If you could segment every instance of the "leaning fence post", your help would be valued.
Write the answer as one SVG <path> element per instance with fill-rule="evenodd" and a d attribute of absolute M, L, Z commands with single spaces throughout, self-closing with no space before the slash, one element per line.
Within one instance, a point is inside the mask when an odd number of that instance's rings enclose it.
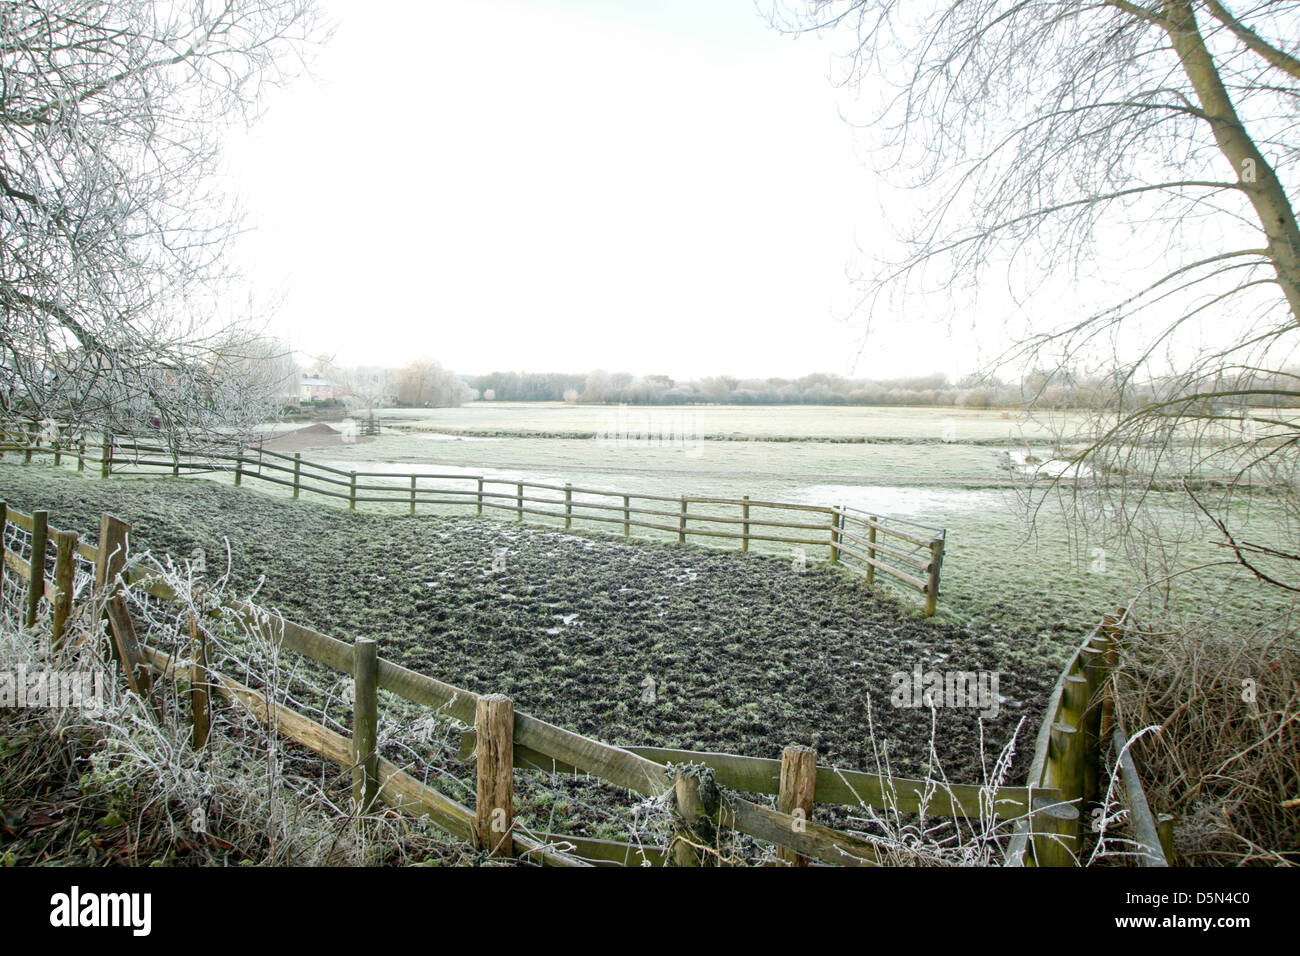
<path fill-rule="evenodd" d="M 680 510 L 678 540 L 678 544 L 684 544 L 686 540 L 687 500 L 685 496 L 681 496 L 680 501 Z"/>
<path fill-rule="evenodd" d="M 189 617 L 191 666 L 190 671 L 190 689 L 192 724 L 192 745 L 195 750 L 201 750 L 206 744 L 210 731 L 209 666 L 206 633 L 198 624 L 198 618 L 202 613 L 203 596 L 201 592 L 197 595 L 199 609 L 192 608 Z"/>
<path fill-rule="evenodd" d="M 944 538 L 935 538 L 930 543 L 930 560 L 928 566 L 928 579 L 926 589 L 925 616 L 933 616 L 936 610 L 937 600 L 939 593 L 940 571 L 942 563 L 944 550 Z"/>
<path fill-rule="evenodd" d="M 816 751 L 810 748 L 791 745 L 784 748 L 782 755 L 777 810 L 795 817 L 795 826 L 810 821 L 815 800 L 816 772 Z M 780 854 L 792 867 L 807 867 L 809 859 L 783 846 Z"/>
<path fill-rule="evenodd" d="M 746 553 L 749 549 L 749 540 L 750 526 L 749 521 L 750 513 L 749 496 L 745 494 L 742 498 L 742 536 L 741 551 Z"/>
<path fill-rule="evenodd" d="M 78 535 L 72 531 L 58 531 L 56 535 L 56 560 L 54 574 L 54 584 L 56 591 L 52 617 L 52 642 L 56 650 L 60 648 L 71 606 Z"/>
<path fill-rule="evenodd" d="M 512 700 L 505 695 L 494 694 L 479 697 L 476 707 L 476 792 L 475 831 L 480 848 L 494 856 L 513 857 L 513 781 L 514 713 Z"/>
<path fill-rule="evenodd" d="M 370 812 L 377 797 L 379 788 L 377 738 L 378 708 L 377 694 L 378 674 L 377 646 L 374 639 L 361 637 L 354 640 L 353 649 L 354 701 L 353 708 L 353 776 L 352 793 L 354 808 L 360 816 Z"/>
<path fill-rule="evenodd" d="M 48 537 L 48 511 L 34 510 L 32 516 L 31 548 L 25 624 L 29 628 L 34 628 L 37 622 L 40 602 L 44 593 L 45 555 Z"/>
<path fill-rule="evenodd" d="M 104 603 L 105 613 L 109 623 L 109 646 L 111 656 L 120 663 L 132 690 L 143 699 L 148 699 L 152 686 L 151 671 L 142 658 L 131 618 L 123 596 L 119 592 L 118 579 L 125 567 L 130 526 L 109 514 L 103 512 L 101 519 L 95 574 L 96 593 Z"/>
<path fill-rule="evenodd" d="M 95 590 L 102 593 L 113 586 L 115 580 L 125 563 L 126 549 L 130 526 L 106 513 L 102 513 L 95 565 Z"/>

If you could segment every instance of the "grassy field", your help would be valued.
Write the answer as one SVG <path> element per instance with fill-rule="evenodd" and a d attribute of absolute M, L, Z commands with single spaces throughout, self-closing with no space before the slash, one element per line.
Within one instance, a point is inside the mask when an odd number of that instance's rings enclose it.
<path fill-rule="evenodd" d="M 1049 434 L 1041 424 L 1004 418 L 1004 412 L 925 408 L 708 407 L 615 409 L 557 404 L 479 404 L 458 409 L 384 410 L 382 433 L 372 440 L 304 448 L 304 458 L 346 470 L 466 474 L 504 481 L 525 480 L 646 494 L 740 496 L 809 504 L 842 505 L 947 530 L 940 618 L 984 626 L 1086 629 L 1107 609 L 1130 600 L 1138 585 L 1120 541 L 1085 522 L 1081 527 L 1054 498 L 1029 521 L 1025 483 L 1037 466 L 1014 441 L 1041 441 Z M 1241 615 L 1257 614 L 1281 598 L 1275 589 L 1261 588 L 1239 569 L 1227 568 L 1194 578 L 1179 577 L 1171 594 L 1151 592 L 1195 607 L 1214 601 Z M 1224 559 L 1213 530 L 1179 493 L 1155 496 L 1151 513 L 1163 535 L 1178 540 L 1170 570 Z M 1276 531 L 1277 511 L 1264 498 L 1232 516 L 1238 528 L 1264 539 Z M 604 438 L 490 437 L 451 434 L 438 429 L 546 434 L 601 433 Z M 851 435 L 855 429 L 891 439 L 883 443 L 863 444 L 806 440 L 815 435 Z M 701 430 L 767 437 L 744 441 L 690 438 L 692 415 Z M 1011 427 L 1021 429 L 1009 447 L 982 443 Z M 362 504 L 363 511 L 405 513 L 405 507 Z M 576 528 L 598 535 L 611 526 L 578 522 Z M 258 491 L 287 496 L 288 490 L 257 482 Z M 899 592 L 905 607 L 915 607 L 917 595 Z M 1050 458 L 1050 449 L 1036 445 L 1036 461 Z M 1057 418 L 1076 425 L 1084 420 L 1078 413 Z M 779 546 L 759 546 L 757 550 L 783 554 Z M 819 561 L 829 555 L 810 549 L 809 558 Z M 230 483 L 230 475 L 212 475 L 213 480 Z"/>
<path fill-rule="evenodd" d="M 1085 422 L 1085 415 L 1068 411 L 1040 414 L 1031 419 L 1016 411 L 993 409 L 825 406 L 612 406 L 548 403 L 472 402 L 458 408 L 420 409 L 381 409 L 377 414 L 383 422 L 429 429 L 536 432 L 555 433 L 648 429 L 657 432 L 682 430 L 693 435 L 727 435 L 766 438 L 805 438 L 811 436 L 942 441 L 981 441 L 1048 442 L 1057 426 L 1072 432 Z"/>
<path fill-rule="evenodd" d="M 1065 633 L 971 627 L 901 612 L 888 591 L 821 565 L 796 574 L 789 562 L 768 556 L 574 534 L 464 516 L 384 516 L 335 510 L 199 481 L 87 477 L 43 467 L 0 463 L 0 497 L 22 510 L 45 508 L 56 527 L 92 531 L 102 510 L 131 523 L 133 546 L 188 559 L 196 547 L 206 552 L 205 580 L 226 572 L 240 595 L 258 587 L 258 601 L 327 634 L 376 637 L 384 657 L 479 693 L 509 693 L 519 709 L 605 741 L 774 756 L 790 741 L 805 741 L 836 765 L 869 771 L 874 765 L 873 742 L 886 747 L 897 773 L 919 775 L 927 769 L 931 714 L 928 709 L 890 705 L 891 676 L 917 664 L 1000 673 L 999 706 L 981 722 L 976 708 L 952 708 L 941 713 L 938 754 L 951 780 L 983 782 L 982 758 L 995 756 L 1024 719 L 1031 735 L 1059 666 L 1055 650 L 1069 645 Z M 1013 770 L 1023 776 L 1031 753 L 1019 747 Z M 656 699 L 643 700 L 645 678 L 655 681 Z"/>

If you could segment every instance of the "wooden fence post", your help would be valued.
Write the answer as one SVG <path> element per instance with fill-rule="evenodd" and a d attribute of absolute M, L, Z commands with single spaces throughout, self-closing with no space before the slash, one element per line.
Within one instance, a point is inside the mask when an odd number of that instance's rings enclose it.
<path fill-rule="evenodd" d="M 301 466 L 301 452 L 294 452 L 294 459 L 293 486 L 293 497 L 296 501 L 300 496 Z"/>
<path fill-rule="evenodd" d="M 686 496 L 681 496 L 680 501 L 680 510 L 678 540 L 678 544 L 684 544 L 686 540 L 687 502 Z"/>
<path fill-rule="evenodd" d="M 377 739 L 378 705 L 378 670 L 377 645 L 373 639 L 361 637 L 354 640 L 353 649 L 354 702 L 353 707 L 353 776 L 352 793 L 354 808 L 359 815 L 369 814 L 374 804 L 379 790 Z"/>
<path fill-rule="evenodd" d="M 349 500 L 349 510 L 355 510 L 356 504 L 356 491 L 357 475 L 355 470 L 351 470 L 350 475 Z"/>
<path fill-rule="evenodd" d="M 78 536 L 76 532 L 59 530 L 56 534 L 56 561 L 54 573 L 54 582 L 56 593 L 52 617 L 52 642 L 55 650 L 60 650 L 71 606 Z"/>
<path fill-rule="evenodd" d="M 750 527 L 749 523 L 750 513 L 749 496 L 745 494 L 742 498 L 742 534 L 741 551 L 746 553 L 749 549 L 749 541 Z"/>
<path fill-rule="evenodd" d="M 1175 819 L 1171 814 L 1162 814 L 1157 815 L 1157 823 L 1158 837 L 1165 860 L 1172 866 L 1174 859 L 1174 825 Z"/>
<path fill-rule="evenodd" d="M 477 753 L 475 831 L 480 848 L 494 856 L 513 857 L 513 776 L 514 718 L 513 703 L 509 697 L 495 694 L 479 697 L 476 707 L 476 749 Z"/>
<path fill-rule="evenodd" d="M 416 514 L 417 475 L 412 474 L 410 477 L 410 495 L 409 510 L 411 515 Z"/>
<path fill-rule="evenodd" d="M 54 455 L 54 463 L 55 467 L 60 466 L 62 454 L 64 427 L 63 425 L 57 425 L 55 436 L 53 443 Z"/>
<path fill-rule="evenodd" d="M 1033 849 L 1035 864 L 1040 867 L 1066 867 L 1075 865 L 1071 847 L 1071 835 L 1072 831 L 1076 842 L 1079 824 L 1078 808 L 1057 802 L 1040 793 L 1034 793 L 1032 798 L 1031 827 L 1033 835 Z"/>
<path fill-rule="evenodd" d="M 477 515 L 480 516 L 483 514 L 483 495 L 484 479 L 481 477 L 477 477 Z"/>
<path fill-rule="evenodd" d="M 243 448 L 237 447 L 234 483 L 237 488 L 242 485 L 243 465 Z"/>
<path fill-rule="evenodd" d="M 1082 660 L 1078 672 L 1066 675 L 1062 683 L 1062 720 L 1076 731 L 1078 758 L 1078 790 L 1079 806 L 1082 814 L 1088 796 L 1090 784 L 1094 783 L 1090 774 L 1092 755 L 1092 743 L 1089 739 L 1087 724 L 1089 697 L 1089 681 L 1082 669 Z"/>
<path fill-rule="evenodd" d="M 1087 703 L 1081 727 L 1084 735 L 1084 776 L 1083 795 L 1086 803 L 1096 802 L 1100 795 L 1101 770 L 1100 765 L 1102 748 L 1099 734 L 1101 719 L 1101 703 L 1099 699 L 1099 692 L 1104 683 L 1105 665 L 1104 650 L 1090 643 L 1080 651 L 1081 672 L 1085 679 Z"/>
<path fill-rule="evenodd" d="M 32 521 L 30 566 L 25 623 L 28 628 L 34 628 L 37 622 L 40 602 L 44 594 L 45 562 L 48 534 L 48 512 L 43 510 L 33 510 Z"/>
<path fill-rule="evenodd" d="M 1083 788 L 1083 746 L 1082 735 L 1076 728 L 1065 723 L 1058 722 L 1051 725 L 1049 747 L 1049 761 L 1056 765 L 1055 776 L 1065 801 L 1076 809 L 1073 825 L 1067 823 L 1058 832 L 1065 838 L 1066 848 L 1077 855 L 1079 844 L 1079 821 L 1080 799 Z"/>
<path fill-rule="evenodd" d="M 147 699 L 152 689 L 152 677 L 150 669 L 143 661 L 132 622 L 124 599 L 118 591 L 118 577 L 125 566 L 130 526 L 107 513 L 102 513 L 95 572 L 96 592 L 104 602 L 109 626 L 109 652 L 121 665 L 132 690 L 143 699 Z"/>
<path fill-rule="evenodd" d="M 839 555 L 839 551 L 838 547 L 840 539 L 839 532 L 841 515 L 832 510 L 831 517 L 830 546 L 830 557 L 829 561 L 833 564 L 838 563 Z"/>
<path fill-rule="evenodd" d="M 7 503 L 4 501 L 0 501 L 0 556 L 1 558 L 4 546 L 4 536 L 7 529 L 8 516 L 7 515 Z"/>
<path fill-rule="evenodd" d="M 623 533 L 625 537 L 630 537 L 630 496 L 622 495 L 623 509 Z"/>
<path fill-rule="evenodd" d="M 565 498 L 565 528 L 568 529 L 571 527 L 572 514 L 572 490 L 571 483 L 566 482 L 564 490 Z"/>
<path fill-rule="evenodd" d="M 111 472 L 112 450 L 112 440 L 111 435 L 108 431 L 104 431 L 102 441 L 101 466 L 101 477 L 106 478 L 110 476 Z"/>
<path fill-rule="evenodd" d="M 1099 731 L 1099 740 L 1109 740 L 1114 726 L 1114 700 L 1110 683 L 1110 678 L 1117 666 L 1118 658 L 1116 643 L 1116 636 L 1119 629 L 1117 616 L 1109 613 L 1103 616 L 1101 627 L 1101 634 L 1104 642 L 1103 651 L 1105 664 L 1103 670 L 1106 689 L 1103 698 Z"/>
<path fill-rule="evenodd" d="M 86 443 L 83 436 L 78 443 L 78 455 L 77 468 L 78 472 L 84 472 L 85 464 L 85 457 Z"/>
<path fill-rule="evenodd" d="M 777 809 L 784 813 L 794 815 L 796 819 L 796 827 L 801 820 L 805 824 L 811 820 L 815 798 L 816 774 L 816 750 L 792 745 L 785 748 L 782 753 L 781 768 Z M 793 867 L 808 867 L 808 859 L 794 851 L 783 847 L 781 851 L 782 858 Z"/>
<path fill-rule="evenodd" d="M 716 788 L 712 780 L 712 771 L 678 766 L 674 768 L 674 795 L 675 831 L 671 845 L 670 861 L 672 865 L 682 867 L 697 867 L 702 865 L 705 859 L 705 849 L 709 841 L 708 824 L 713 816 L 705 790 L 716 799 Z"/>
<path fill-rule="evenodd" d="M 121 570 L 125 562 L 125 555 L 130 526 L 106 513 L 102 513 L 95 566 L 95 590 L 101 593 L 113 585 L 115 577 Z"/>
<path fill-rule="evenodd" d="M 190 690 L 192 725 L 192 745 L 195 750 L 201 750 L 206 744 L 210 731 L 209 663 L 206 634 L 198 624 L 198 616 L 202 614 L 202 593 L 197 596 L 200 606 L 198 611 L 191 610 L 189 623 L 191 664 L 190 669 Z"/>
<path fill-rule="evenodd" d="M 874 583 L 875 569 L 874 562 L 876 559 L 876 551 L 874 546 L 877 538 L 877 528 L 876 524 L 878 517 L 874 515 L 869 515 L 868 537 L 867 556 L 869 560 L 867 566 L 865 579 L 867 584 L 870 585 Z"/>
<path fill-rule="evenodd" d="M 517 513 L 516 520 L 522 523 L 523 519 L 523 483 L 516 483 L 517 495 L 516 493 L 517 504 L 516 509 Z"/>
<path fill-rule="evenodd" d="M 935 538 L 930 543 L 930 559 L 928 567 L 928 578 L 926 590 L 925 617 L 933 616 L 936 610 L 939 593 L 940 573 L 944 551 L 944 538 Z"/>

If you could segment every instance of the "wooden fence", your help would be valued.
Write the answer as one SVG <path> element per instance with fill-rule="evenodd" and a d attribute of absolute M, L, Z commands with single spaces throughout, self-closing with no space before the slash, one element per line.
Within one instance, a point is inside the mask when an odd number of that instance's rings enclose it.
<path fill-rule="evenodd" d="M 1036 818 L 1046 824 L 1037 834 L 1025 823 L 1020 824 L 1006 851 L 1008 865 L 1070 866 L 1080 854 L 1084 820 L 1092 820 L 1105 783 L 1104 748 L 1109 741 L 1121 775 L 1119 798 L 1128 817 L 1141 866 L 1167 866 L 1168 820 L 1158 824 L 1151 814 L 1134 761 L 1126 749 L 1127 737 L 1114 718 L 1112 680 L 1118 649 L 1125 641 L 1126 609 L 1107 615 L 1071 656 L 1053 688 L 1035 744 L 1034 756 L 1028 776 Z"/>
<path fill-rule="evenodd" d="M 300 453 L 289 455 L 256 448 L 214 445 L 199 452 L 176 450 L 105 435 L 90 443 L 63 430 L 43 441 L 33 426 L 5 425 L 0 453 L 19 452 L 30 462 L 34 453 L 76 458 L 78 470 L 84 470 L 89 459 L 105 478 L 114 472 L 183 475 L 217 472 L 232 473 L 237 487 L 247 478 L 291 489 L 293 499 L 309 493 L 348 503 L 349 510 L 366 503 L 406 506 L 413 515 L 419 505 L 473 507 L 477 516 L 491 510 L 524 521 L 526 517 L 552 519 L 570 530 L 576 521 L 620 528 L 626 538 L 634 532 L 666 534 L 684 545 L 690 539 L 709 544 L 732 542 L 745 553 L 753 542 L 828 549 L 829 563 L 849 567 L 874 585 L 878 574 L 896 585 L 923 595 L 925 616 L 933 616 L 937 607 L 946 536 L 944 530 L 847 508 L 740 498 L 654 495 L 470 475 L 345 470 L 303 459 Z"/>
<path fill-rule="evenodd" d="M 92 563 L 94 586 L 77 607 L 103 608 L 109 644 L 130 688 L 148 702 L 156 691 L 154 681 L 182 678 L 189 684 L 194 746 L 205 746 L 211 697 L 218 697 L 250 714 L 288 738 L 352 772 L 354 801 L 363 810 L 379 800 L 401 811 L 426 816 L 443 830 L 488 852 L 558 866 L 666 864 L 692 866 L 711 862 L 710 833 L 738 831 L 779 847 L 785 864 L 806 866 L 809 861 L 852 866 L 876 865 L 883 860 L 879 842 L 811 822 L 815 803 L 1006 821 L 1036 835 L 1058 832 L 1056 808 L 1066 799 L 1061 789 L 949 785 L 818 766 L 814 750 L 788 746 L 778 760 L 650 747 L 626 748 L 607 745 L 515 710 L 508 697 L 477 694 L 410 670 L 380 656 L 373 640 L 360 638 L 349 643 L 234 601 L 223 609 L 275 645 L 352 678 L 356 692 L 351 737 L 332 730 L 209 667 L 203 628 L 191 627 L 188 647 L 162 649 L 140 639 L 122 589 L 128 584 L 164 602 L 177 600 L 168 584 L 137 570 L 124 574 L 130 527 L 107 513 L 102 516 L 97 544 L 86 543 L 76 532 L 51 528 L 46 511 L 25 514 L 0 504 L 3 567 L 27 587 L 23 601 L 1 609 L 29 628 L 50 614 L 55 647 L 64 642 L 72 608 L 74 570 L 78 561 Z M 514 768 L 587 774 L 647 797 L 667 797 L 674 808 L 675 837 L 669 846 L 657 847 L 525 831 L 513 822 Z M 471 810 L 383 758 L 376 751 L 379 689 L 475 728 L 463 737 L 463 755 L 476 761 L 476 802 Z M 746 799 L 738 793 L 777 795 L 776 808 Z M 1044 851 L 1037 857 L 1043 866 L 1059 861 Z"/>

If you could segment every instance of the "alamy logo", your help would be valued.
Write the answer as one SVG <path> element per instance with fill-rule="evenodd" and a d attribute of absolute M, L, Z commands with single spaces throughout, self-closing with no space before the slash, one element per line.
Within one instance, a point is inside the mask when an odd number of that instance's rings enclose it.
<path fill-rule="evenodd" d="M 41 668 L 28 669 L 27 665 L 19 665 L 12 671 L 0 672 L 0 708 L 65 709 L 78 709 L 97 710 L 102 707 L 104 690 L 102 673 L 87 671 L 60 671 Z"/>
<path fill-rule="evenodd" d="M 923 671 L 919 661 L 910 672 L 900 671 L 891 675 L 892 684 L 891 703 L 896 707 L 920 707 L 979 708 L 981 717 L 996 718 L 999 712 L 999 672 Z"/>
<path fill-rule="evenodd" d="M 78 886 L 73 885 L 69 893 L 58 893 L 51 897 L 50 925 L 54 927 L 70 928 L 83 927 L 130 927 L 136 937 L 147 936 L 151 933 L 151 893 L 81 893 Z"/>
<path fill-rule="evenodd" d="M 613 411 L 602 411 L 599 417 L 596 438 L 598 444 L 624 448 L 645 447 L 663 450 L 681 450 L 688 459 L 701 457 L 704 449 L 704 439 L 693 412 L 667 412 L 659 410 L 634 411 L 621 404 Z"/>

